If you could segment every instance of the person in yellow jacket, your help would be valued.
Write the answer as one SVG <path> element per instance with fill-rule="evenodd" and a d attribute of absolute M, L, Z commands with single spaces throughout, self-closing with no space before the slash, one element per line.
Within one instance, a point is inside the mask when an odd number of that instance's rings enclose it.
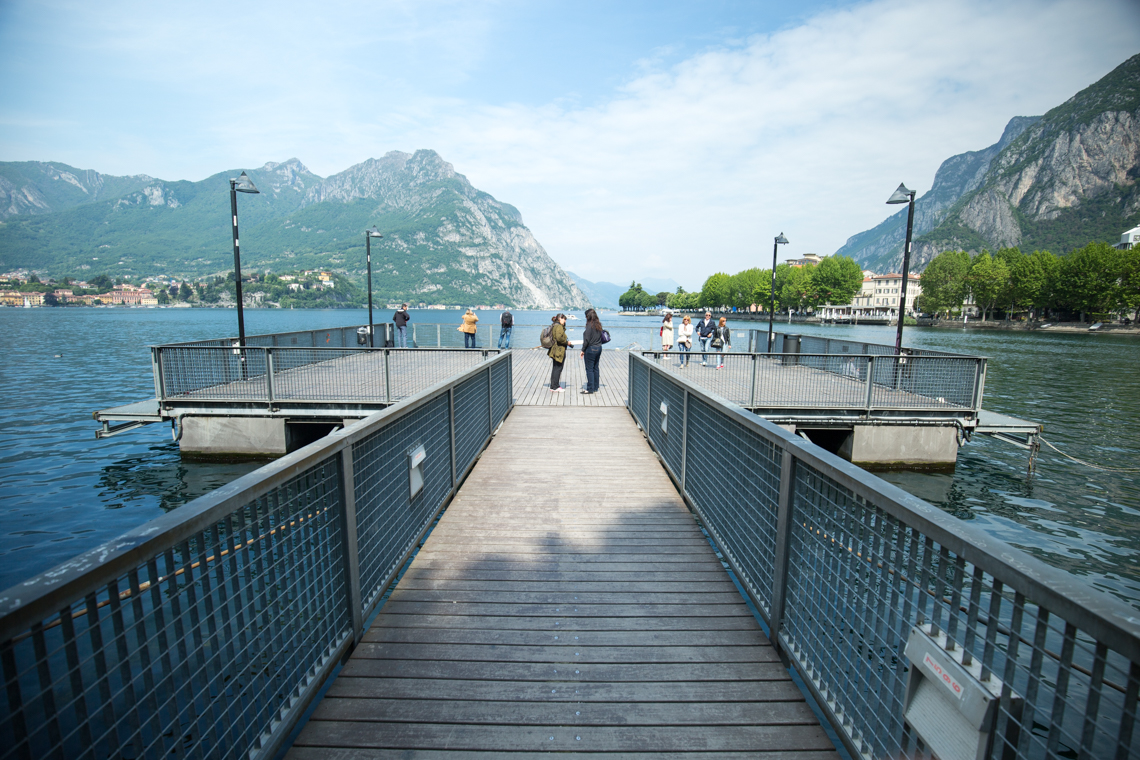
<path fill-rule="evenodd" d="M 476 348 L 476 335 L 478 318 L 469 307 L 463 317 L 463 322 L 457 329 L 464 333 L 465 348 Z"/>

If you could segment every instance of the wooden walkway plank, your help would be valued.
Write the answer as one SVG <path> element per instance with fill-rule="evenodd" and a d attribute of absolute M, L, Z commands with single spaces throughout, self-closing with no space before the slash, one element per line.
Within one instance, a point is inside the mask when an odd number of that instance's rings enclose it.
<path fill-rule="evenodd" d="M 522 757 L 554 751 L 578 758 L 604 752 L 610 757 L 765 758 L 772 760 L 835 760 L 836 751 L 626 409 L 603 407 L 619 394 L 552 394 L 534 379 L 550 362 L 541 351 L 516 352 L 516 403 L 534 403 L 512 411 L 295 742 L 289 758 Z M 518 355 L 535 354 L 529 381 Z M 568 362 L 564 377 L 572 384 L 578 371 Z"/>

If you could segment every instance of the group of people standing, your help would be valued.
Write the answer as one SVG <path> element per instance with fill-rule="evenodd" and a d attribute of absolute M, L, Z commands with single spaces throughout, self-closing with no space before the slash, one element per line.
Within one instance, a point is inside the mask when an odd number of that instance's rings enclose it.
<path fill-rule="evenodd" d="M 702 352 L 701 365 L 706 366 L 710 345 L 717 354 L 717 369 L 724 368 L 724 352 L 731 349 L 731 333 L 725 317 L 720 317 L 718 322 L 713 321 L 711 312 L 706 312 L 703 319 L 694 326 L 689 315 L 683 315 L 681 325 L 675 329 L 671 313 L 666 313 L 660 329 L 660 334 L 663 351 L 673 350 L 674 346 L 681 352 L 680 365 L 683 369 L 688 363 L 694 336 L 699 340 Z"/>
<path fill-rule="evenodd" d="M 585 311 L 586 323 L 580 348 L 580 358 L 584 359 L 587 382 L 586 388 L 579 392 L 584 395 L 597 393 L 600 387 L 600 373 L 599 369 L 602 347 L 607 338 L 602 324 L 595 310 L 591 308 Z M 565 327 L 567 318 L 564 313 L 559 313 L 552 318 L 551 340 L 552 344 L 547 353 L 552 360 L 552 369 L 550 383 L 550 392 L 559 393 L 566 390 L 559 384 L 567 353 L 571 346 Z"/>

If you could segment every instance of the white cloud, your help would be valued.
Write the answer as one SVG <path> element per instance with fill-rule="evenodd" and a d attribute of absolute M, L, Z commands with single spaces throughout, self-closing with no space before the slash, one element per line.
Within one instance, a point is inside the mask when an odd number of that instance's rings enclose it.
<path fill-rule="evenodd" d="M 1140 15 L 1136 6 L 1115 2 L 898 2 L 891 0 L 825 13 L 796 28 L 748 40 L 744 46 L 715 47 L 670 68 L 642 72 L 609 101 L 586 108 L 487 106 L 420 126 L 415 145 L 435 147 L 482 188 L 519 206 L 536 235 L 561 264 L 591 279 L 622 281 L 632 276 L 670 276 L 694 286 L 715 269 L 733 271 L 765 261 L 771 237 L 783 230 L 793 242 L 786 254 L 835 251 L 848 236 L 876 224 L 891 212 L 883 203 L 900 180 L 924 192 L 942 159 L 995 143 L 1010 117 L 1043 113 L 1109 71 L 1140 48 Z"/>

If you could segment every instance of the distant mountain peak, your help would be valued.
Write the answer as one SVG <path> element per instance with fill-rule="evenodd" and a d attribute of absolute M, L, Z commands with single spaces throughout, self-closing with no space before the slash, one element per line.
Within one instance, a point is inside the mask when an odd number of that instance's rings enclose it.
<path fill-rule="evenodd" d="M 1048 249 L 1060 254 L 1093 241 L 1115 242 L 1121 233 L 1140 222 L 1140 139 L 1140 55 L 1134 56 L 1042 117 L 1013 117 L 997 143 L 982 151 L 961 154 L 946 160 L 938 170 L 932 189 L 917 200 L 912 267 L 918 272 L 941 250 L 977 250 L 1014 246 Z M 906 213 L 904 208 L 871 230 L 852 236 L 837 253 L 849 255 L 868 269 L 897 269 L 901 266 Z"/>

